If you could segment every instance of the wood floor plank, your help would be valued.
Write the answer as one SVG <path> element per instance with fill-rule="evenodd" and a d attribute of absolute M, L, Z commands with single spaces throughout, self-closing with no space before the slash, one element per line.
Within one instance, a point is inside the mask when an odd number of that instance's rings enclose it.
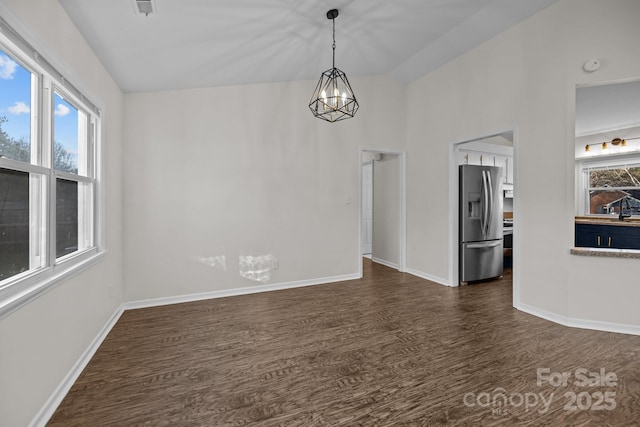
<path fill-rule="evenodd" d="M 563 327 L 513 309 L 510 271 L 500 281 L 449 288 L 364 260 L 364 279 L 332 284 L 127 311 L 121 317 L 50 420 L 49 426 L 349 426 L 516 425 L 530 426 L 587 425 L 637 425 L 640 414 L 640 337 Z M 616 385 L 579 386 L 574 375 L 579 367 L 595 373 L 602 368 L 617 375 Z M 537 368 L 548 368 L 550 373 L 572 373 L 566 385 L 537 384 Z M 608 393 L 610 410 L 593 408 L 604 392 Z M 580 397 L 574 410 L 569 408 L 572 394 Z"/>

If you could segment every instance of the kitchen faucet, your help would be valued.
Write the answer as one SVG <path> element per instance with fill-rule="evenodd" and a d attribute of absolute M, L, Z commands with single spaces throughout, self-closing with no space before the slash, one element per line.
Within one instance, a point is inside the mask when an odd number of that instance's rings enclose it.
<path fill-rule="evenodd" d="M 623 201 L 625 201 L 627 206 L 627 210 L 631 211 L 631 206 L 630 208 L 629 200 L 625 197 L 624 197 L 620 199 L 619 218 L 619 220 L 622 221 L 626 218 L 632 217 L 631 213 L 627 214 L 624 214 L 623 207 Z"/>

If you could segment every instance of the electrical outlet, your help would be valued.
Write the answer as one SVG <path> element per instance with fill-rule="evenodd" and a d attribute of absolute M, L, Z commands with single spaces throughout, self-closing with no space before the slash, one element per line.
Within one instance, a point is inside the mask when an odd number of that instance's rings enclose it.
<path fill-rule="evenodd" d="M 279 260 L 275 258 L 272 261 L 272 270 L 278 270 L 279 268 Z"/>

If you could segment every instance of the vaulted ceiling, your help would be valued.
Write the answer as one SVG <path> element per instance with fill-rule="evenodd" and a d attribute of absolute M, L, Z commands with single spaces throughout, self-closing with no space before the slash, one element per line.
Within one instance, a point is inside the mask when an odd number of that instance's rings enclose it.
<path fill-rule="evenodd" d="M 318 79 L 321 72 L 331 67 L 332 24 L 326 17 L 328 9 L 337 8 L 341 12 L 336 21 L 336 66 L 351 76 L 388 74 L 404 82 L 409 82 L 443 64 L 555 2 L 551 0 L 339 0 L 322 1 L 298 0 L 151 0 L 155 11 L 147 16 L 138 12 L 135 0 L 58 0 L 124 92 L 135 92 L 312 79 Z"/>

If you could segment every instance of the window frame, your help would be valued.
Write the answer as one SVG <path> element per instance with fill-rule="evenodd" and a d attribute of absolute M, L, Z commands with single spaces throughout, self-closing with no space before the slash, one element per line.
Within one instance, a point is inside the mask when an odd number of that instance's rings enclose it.
<path fill-rule="evenodd" d="M 29 269 L 0 281 L 0 318 L 78 273 L 98 262 L 106 252 L 103 240 L 103 209 L 102 188 L 101 111 L 5 22 L 0 19 L 0 48 L 14 61 L 32 73 L 31 92 L 31 154 L 29 163 L 8 158 L 0 157 L 0 169 L 30 173 L 29 224 L 37 230 L 30 233 L 29 256 Z M 54 148 L 54 92 L 86 115 L 86 175 L 80 175 L 80 158 L 78 162 L 78 174 L 55 170 L 53 158 Z M 78 208 L 78 240 L 84 234 L 88 239 L 88 246 L 78 243 L 78 250 L 60 257 L 56 253 L 56 188 L 57 178 L 77 182 L 79 195 L 85 185 L 89 187 L 89 200 Z M 38 235 L 40 248 L 44 251 L 44 257 L 36 268 L 33 263 L 34 235 Z M 40 176 L 43 181 L 40 185 L 44 194 L 33 195 L 31 178 L 35 175 Z M 43 205 L 37 207 L 37 215 L 43 217 L 34 222 L 34 199 Z"/>
<path fill-rule="evenodd" d="M 640 166 L 640 153 L 636 152 L 624 153 L 594 158 L 581 159 L 578 164 L 578 182 L 580 187 L 578 204 L 580 205 L 579 214 L 583 216 L 602 217 L 609 217 L 612 215 L 604 214 L 594 214 L 590 213 L 590 199 L 589 194 L 591 190 L 619 190 L 624 191 L 627 189 L 637 189 L 640 187 L 631 187 L 627 186 L 621 187 L 590 187 L 589 176 L 589 170 L 598 169 L 613 169 L 625 166 Z"/>

